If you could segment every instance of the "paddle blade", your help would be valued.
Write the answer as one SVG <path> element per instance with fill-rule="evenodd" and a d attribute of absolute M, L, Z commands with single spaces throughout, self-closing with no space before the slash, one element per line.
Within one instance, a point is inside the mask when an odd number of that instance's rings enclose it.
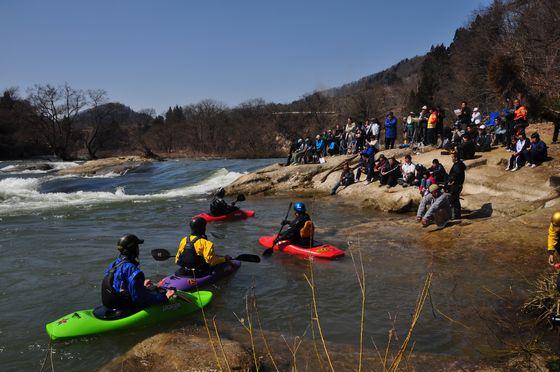
<path fill-rule="evenodd" d="M 236 200 L 238 202 L 242 202 L 246 200 L 246 199 L 244 195 L 245 194 L 238 194 Z"/>
<path fill-rule="evenodd" d="M 164 249 L 155 249 L 151 251 L 151 253 L 152 257 L 157 261 L 163 261 L 169 259 L 171 256 L 170 252 L 168 250 Z"/>
<path fill-rule="evenodd" d="M 271 248 L 267 248 L 267 249 L 263 251 L 262 255 L 264 256 L 268 256 L 272 255 L 273 251 L 274 251 L 272 247 Z"/>
<path fill-rule="evenodd" d="M 259 263 L 260 261 L 260 257 L 256 255 L 248 254 L 240 254 L 234 259 L 236 260 L 246 262 Z"/>

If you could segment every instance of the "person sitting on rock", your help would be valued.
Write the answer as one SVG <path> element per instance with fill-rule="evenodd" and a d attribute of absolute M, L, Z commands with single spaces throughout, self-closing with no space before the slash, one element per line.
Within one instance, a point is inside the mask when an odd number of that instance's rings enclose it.
<path fill-rule="evenodd" d="M 429 186 L 433 184 L 437 184 L 435 179 L 433 175 L 433 171 L 428 170 L 430 169 L 423 168 L 422 173 L 422 178 L 420 181 L 419 186 L 419 190 L 421 195 L 424 196 L 429 193 Z"/>
<path fill-rule="evenodd" d="M 139 245 L 143 244 L 144 240 L 140 239 L 135 235 L 128 234 L 119 239 L 117 246 L 119 253 L 119 257 L 107 267 L 101 286 L 102 298 L 102 302 L 105 308 L 113 312 L 129 313 L 156 304 L 163 303 L 176 294 L 172 289 L 165 292 L 154 291 L 149 289 L 152 285 L 151 281 L 145 278 L 144 274 L 139 267 Z"/>
<path fill-rule="evenodd" d="M 524 165 L 527 160 L 528 151 L 527 151 L 530 147 L 530 142 L 528 141 L 524 132 L 520 132 L 517 138 L 515 149 L 509 160 L 508 165 L 506 168 L 506 171 L 512 171 L 512 172 L 516 171 Z"/>
<path fill-rule="evenodd" d="M 375 160 L 373 171 L 373 180 L 382 178 L 381 177 L 381 171 L 384 167 L 387 162 L 387 159 L 384 154 L 380 154 L 376 162 Z"/>
<path fill-rule="evenodd" d="M 235 202 L 229 204 L 224 200 L 225 192 L 224 188 L 219 188 L 214 197 L 210 205 L 210 213 L 214 216 L 220 216 L 228 214 L 239 210 L 239 208 L 235 206 Z"/>
<path fill-rule="evenodd" d="M 486 127 L 484 124 L 479 126 L 478 131 L 478 135 L 475 141 L 475 145 L 476 151 L 481 152 L 486 152 L 491 150 L 492 140 L 492 139 L 491 135 L 487 133 Z"/>
<path fill-rule="evenodd" d="M 545 161 L 546 161 L 548 157 L 547 148 L 546 144 L 540 138 L 539 134 L 535 132 L 531 136 L 530 142 L 530 146 L 527 150 L 526 157 L 528 161 L 527 165 L 533 168 Z"/>
<path fill-rule="evenodd" d="M 429 170 L 432 175 L 434 179 L 436 184 L 441 185 L 445 184 L 447 181 L 448 175 L 444 167 L 439 161 L 438 159 L 433 159 L 432 164 Z"/>
<path fill-rule="evenodd" d="M 429 192 L 423 197 L 418 209 L 416 218 L 417 222 L 421 222 L 423 226 L 428 226 L 431 222 L 435 222 L 438 227 L 445 227 L 451 216 L 451 207 L 448 195 L 441 191 L 440 187 L 436 184 L 429 185 Z"/>
<path fill-rule="evenodd" d="M 475 145 L 471 138 L 468 134 L 464 134 L 462 137 L 462 142 L 461 144 L 457 146 L 457 152 L 459 156 L 460 159 L 465 160 L 474 159 L 476 150 Z"/>
<path fill-rule="evenodd" d="M 214 244 L 206 238 L 206 220 L 200 217 L 195 217 L 190 221 L 189 226 L 191 231 L 189 236 L 184 237 L 179 244 L 175 259 L 175 263 L 180 266 L 174 275 L 188 277 L 199 277 L 209 275 L 213 267 L 224 263 L 233 259 L 229 256 L 219 256 L 214 253 Z"/>
<path fill-rule="evenodd" d="M 373 178 L 373 171 L 375 163 L 375 152 L 376 154 L 375 148 L 369 141 L 366 146 L 368 146 L 364 150 L 360 152 L 360 158 L 356 178 L 359 181 L 362 172 L 366 173 L 366 180 L 367 184 L 371 183 Z"/>
<path fill-rule="evenodd" d="M 399 183 L 404 187 L 406 187 L 414 184 L 415 177 L 416 171 L 416 167 L 412 160 L 411 156 L 407 154 L 404 159 L 404 161 L 401 166 L 401 173 L 402 177 L 399 179 Z"/>
<path fill-rule="evenodd" d="M 305 204 L 301 202 L 296 202 L 293 207 L 295 214 L 294 220 L 290 221 L 286 220 L 282 221 L 282 225 L 289 225 L 288 229 L 276 238 L 275 244 L 279 241 L 288 241 L 293 244 L 303 247 L 312 247 L 313 245 L 314 226 L 309 215 L 307 213 Z"/>
<path fill-rule="evenodd" d="M 340 186 L 348 187 L 349 186 L 355 182 L 354 175 L 354 174 L 350 167 L 348 162 L 346 162 L 343 168 L 339 181 L 336 183 L 331 192 L 331 195 L 335 195 L 337 191 Z"/>
<path fill-rule="evenodd" d="M 381 170 L 380 175 L 380 187 L 385 185 L 389 188 L 396 186 L 398 182 L 398 178 L 401 177 L 400 166 L 399 162 L 397 162 L 395 158 L 391 157 L 385 164 Z"/>

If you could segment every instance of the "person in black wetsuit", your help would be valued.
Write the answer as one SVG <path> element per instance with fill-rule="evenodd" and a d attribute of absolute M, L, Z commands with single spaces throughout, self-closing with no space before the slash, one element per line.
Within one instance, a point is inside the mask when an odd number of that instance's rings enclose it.
<path fill-rule="evenodd" d="M 456 153 L 452 153 L 453 166 L 451 167 L 448 178 L 447 187 L 449 194 L 450 192 L 451 216 L 451 220 L 461 219 L 461 212 L 460 195 L 462 191 L 465 178 L 465 173 L 466 167 L 462 160 L 458 157 L 460 156 Z"/>
<path fill-rule="evenodd" d="M 136 236 L 131 234 L 127 234 L 120 239 L 117 244 L 117 248 L 120 254 L 118 258 L 107 267 L 103 281 L 101 286 L 102 302 L 105 307 L 103 317 L 107 312 L 123 314 L 133 312 L 152 305 L 167 302 L 168 299 L 175 295 L 175 290 L 168 290 L 165 292 L 154 291 L 149 289 L 152 285 L 151 281 L 145 278 L 144 273 L 140 270 L 138 258 L 139 254 L 139 247 L 144 241 Z"/>
<path fill-rule="evenodd" d="M 310 217 L 306 212 L 306 208 L 305 204 L 301 202 L 294 203 L 295 219 L 291 221 L 284 220 L 281 225 L 289 225 L 289 228 L 276 239 L 278 241 L 288 241 L 293 244 L 304 247 L 313 247 L 313 239 L 314 227 Z"/>
<path fill-rule="evenodd" d="M 223 199 L 225 195 L 225 190 L 221 187 L 216 193 L 211 203 L 210 207 L 210 211 L 211 215 L 216 216 L 221 216 L 239 210 L 239 208 L 235 206 L 235 202 L 229 204 Z"/>

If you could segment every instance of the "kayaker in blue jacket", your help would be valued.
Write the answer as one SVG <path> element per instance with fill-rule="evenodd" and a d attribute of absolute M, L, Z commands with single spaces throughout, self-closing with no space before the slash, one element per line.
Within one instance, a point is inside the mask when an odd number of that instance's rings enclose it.
<path fill-rule="evenodd" d="M 393 112 L 389 112 L 389 113 L 386 118 L 385 123 L 385 149 L 394 148 L 396 136 L 397 134 L 397 119 L 398 118 L 394 117 Z"/>
<path fill-rule="evenodd" d="M 163 303 L 176 294 L 174 290 L 167 290 L 165 293 L 149 289 L 152 285 L 151 281 L 145 278 L 144 274 L 140 268 L 138 259 L 139 253 L 139 245 L 145 241 L 132 234 L 128 234 L 119 239 L 117 244 L 117 248 L 120 254 L 118 258 L 107 267 L 101 287 L 102 295 L 102 302 L 105 307 L 112 310 L 129 311 L 138 310 L 156 304 Z"/>
<path fill-rule="evenodd" d="M 296 245 L 304 247 L 311 247 L 313 244 L 313 239 L 314 227 L 310 217 L 307 213 L 305 204 L 301 202 L 298 202 L 294 204 L 295 219 L 291 221 L 284 220 L 281 225 L 289 225 L 289 228 L 278 237 L 277 237 L 276 241 L 289 241 Z"/>

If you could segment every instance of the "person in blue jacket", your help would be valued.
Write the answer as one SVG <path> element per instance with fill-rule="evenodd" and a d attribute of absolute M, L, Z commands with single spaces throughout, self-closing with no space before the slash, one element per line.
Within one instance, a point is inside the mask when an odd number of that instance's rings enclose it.
<path fill-rule="evenodd" d="M 385 149 L 394 148 L 396 136 L 397 134 L 397 119 L 393 114 L 393 112 L 389 112 L 389 113 L 386 118 L 385 123 Z"/>
<path fill-rule="evenodd" d="M 316 153 L 318 156 L 319 157 L 323 157 L 325 152 L 326 142 L 324 138 L 320 135 L 317 135 L 316 138 L 315 143 L 315 147 Z"/>
<path fill-rule="evenodd" d="M 366 144 L 366 148 L 360 152 L 360 158 L 357 172 L 356 179 L 359 180 L 362 172 L 366 173 L 366 185 L 372 182 L 374 174 L 373 169 L 374 171 L 375 159 L 375 148 L 372 141 Z"/>
<path fill-rule="evenodd" d="M 533 168 L 539 165 L 543 162 L 546 161 L 548 156 L 546 143 L 540 139 L 540 135 L 536 132 L 531 135 L 530 143 L 530 147 L 526 151 L 527 153 L 525 157 L 528 161 L 526 165 Z"/>
<path fill-rule="evenodd" d="M 127 234 L 120 239 L 117 244 L 117 248 L 120 254 L 118 258 L 107 267 L 101 287 L 102 293 L 102 302 L 105 307 L 112 310 L 118 310 L 126 312 L 138 310 L 156 304 L 167 302 L 169 298 L 175 295 L 175 290 L 167 290 L 166 293 L 148 289 L 153 285 L 149 279 L 145 279 L 144 273 L 140 270 L 138 258 L 139 254 L 139 247 L 144 241 L 136 236 L 131 234 Z"/>

